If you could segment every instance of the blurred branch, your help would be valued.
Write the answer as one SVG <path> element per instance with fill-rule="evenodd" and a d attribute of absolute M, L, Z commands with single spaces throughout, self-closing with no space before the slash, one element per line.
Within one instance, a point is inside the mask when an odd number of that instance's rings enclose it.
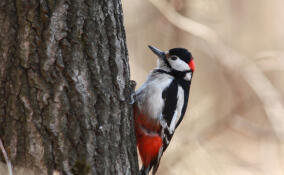
<path fill-rule="evenodd" d="M 269 128 L 269 129 L 266 128 L 259 125 L 255 123 L 253 123 L 238 115 L 236 115 L 240 110 L 241 109 L 248 111 L 248 110 L 256 107 L 256 103 L 250 103 L 249 106 L 243 106 L 243 105 L 246 101 L 250 101 L 252 97 L 251 96 L 247 96 L 243 99 L 236 99 L 235 105 L 224 115 L 218 120 L 214 120 L 216 121 L 204 130 L 204 128 L 201 133 L 197 134 L 199 135 L 199 140 L 204 141 L 210 141 L 210 139 L 216 136 L 216 133 L 219 133 L 223 131 L 228 126 L 233 129 L 240 133 L 246 132 L 244 134 L 256 137 L 257 137 L 261 135 L 264 136 L 271 136 L 275 135 L 273 130 Z M 192 125 L 194 126 L 198 124 L 196 123 L 201 123 L 205 121 L 202 121 L 203 117 L 200 118 L 202 119 L 195 120 L 193 124 Z"/>
<path fill-rule="evenodd" d="M 264 127 L 259 126 L 259 125 L 249 121 L 250 120 L 246 120 L 245 118 L 238 115 L 233 115 L 232 119 L 227 121 L 229 122 L 228 123 L 231 128 L 237 130 L 237 131 L 256 138 L 261 137 L 270 136 L 266 138 L 272 138 L 274 134 L 272 130 Z"/>
<path fill-rule="evenodd" d="M 199 23 L 195 21 L 183 16 L 176 12 L 169 4 L 164 1 L 158 0 L 148 0 L 153 6 L 157 8 L 164 17 L 170 22 L 178 28 L 186 32 L 207 42 L 211 47 L 216 59 L 219 63 L 221 65 L 230 71 L 234 76 L 235 80 L 242 78 L 246 81 L 248 85 L 252 88 L 262 103 L 266 114 L 271 123 L 274 130 L 279 139 L 284 138 L 284 119 L 283 121 L 284 107 L 280 94 L 267 78 L 262 71 L 258 68 L 254 62 L 239 53 L 231 48 L 225 45 L 215 32 L 207 26 Z"/>
<path fill-rule="evenodd" d="M 283 72 L 284 71 L 284 67 L 283 65 L 276 62 L 268 61 L 263 62 L 265 61 L 261 62 L 258 62 L 258 66 L 259 66 L 261 70 L 266 71 L 279 71 Z"/>
<path fill-rule="evenodd" d="M 277 58 L 280 62 L 282 59 L 282 62 L 284 57 L 284 53 L 283 51 L 271 50 L 266 50 L 268 51 L 263 51 L 257 54 L 255 57 L 256 60 L 268 58 Z"/>
<path fill-rule="evenodd" d="M 258 65 L 262 70 L 267 71 L 284 71 L 284 52 L 282 51 L 278 51 L 272 50 L 270 51 L 264 51 L 259 53 L 255 56 L 255 60 L 256 60 Z"/>
<path fill-rule="evenodd" d="M 12 165 L 8 157 L 4 147 L 1 138 L 0 141 L 0 148 L 3 154 L 4 159 L 5 159 L 7 166 L 9 175 L 13 175 L 12 169 Z"/>

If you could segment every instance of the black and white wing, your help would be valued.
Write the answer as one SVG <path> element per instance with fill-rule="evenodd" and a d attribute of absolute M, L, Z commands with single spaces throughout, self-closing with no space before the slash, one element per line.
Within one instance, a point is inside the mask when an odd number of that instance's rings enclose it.
<path fill-rule="evenodd" d="M 176 129 L 182 120 L 187 106 L 189 91 L 189 87 L 190 83 L 184 84 L 183 84 L 177 80 L 173 80 L 171 84 L 164 90 L 162 94 L 162 98 L 164 99 L 164 107 L 162 113 L 161 127 L 162 126 L 161 134 L 163 141 L 163 145 L 160 150 L 157 158 L 153 164 L 154 165 L 153 170 L 153 175 L 155 174 L 158 168 L 160 160 L 164 151 L 166 150 L 169 144 Z"/>

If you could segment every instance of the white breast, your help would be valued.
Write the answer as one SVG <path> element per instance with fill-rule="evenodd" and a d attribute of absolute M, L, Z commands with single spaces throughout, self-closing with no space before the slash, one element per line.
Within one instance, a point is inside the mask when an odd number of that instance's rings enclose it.
<path fill-rule="evenodd" d="M 147 80 L 136 92 L 136 102 L 138 107 L 140 111 L 149 117 L 153 119 L 157 119 L 161 117 L 164 104 L 164 102 L 162 98 L 162 93 L 165 88 L 169 86 L 173 79 L 174 78 L 169 75 L 165 74 L 159 74 L 155 73 L 157 74 L 150 74 Z"/>

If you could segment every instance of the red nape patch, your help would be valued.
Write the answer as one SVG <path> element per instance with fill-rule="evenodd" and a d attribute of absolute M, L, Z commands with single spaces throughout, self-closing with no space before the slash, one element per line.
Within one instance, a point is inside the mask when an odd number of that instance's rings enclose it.
<path fill-rule="evenodd" d="M 162 145 L 162 140 L 160 136 L 152 136 L 144 135 L 138 139 L 137 142 L 138 147 L 141 158 L 144 166 L 147 167 L 148 167 L 151 161 L 157 156 Z"/>
<path fill-rule="evenodd" d="M 195 64 L 193 58 L 191 61 L 190 60 L 188 64 L 190 68 L 193 72 L 195 69 Z"/>

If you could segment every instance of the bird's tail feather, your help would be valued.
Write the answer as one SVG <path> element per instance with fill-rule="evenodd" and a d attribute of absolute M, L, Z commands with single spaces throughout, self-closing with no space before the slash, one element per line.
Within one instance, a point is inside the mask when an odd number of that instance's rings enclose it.
<path fill-rule="evenodd" d="M 143 165 L 140 171 L 139 170 L 139 175 L 148 175 L 149 173 L 149 169 L 150 171 L 149 167 L 145 168 Z"/>

